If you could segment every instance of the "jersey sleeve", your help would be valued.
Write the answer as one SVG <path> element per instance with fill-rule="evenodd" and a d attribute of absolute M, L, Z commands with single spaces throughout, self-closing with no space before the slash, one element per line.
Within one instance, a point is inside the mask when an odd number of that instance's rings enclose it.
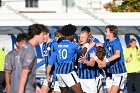
<path fill-rule="evenodd" d="M 114 48 L 114 51 L 119 50 L 121 51 L 122 49 L 121 43 L 118 41 L 114 42 L 114 46 L 113 44 Z"/>
<path fill-rule="evenodd" d="M 48 63 L 49 65 L 53 65 L 56 61 L 56 56 L 57 58 L 56 52 L 53 52 L 50 58 Z"/>
<path fill-rule="evenodd" d="M 11 72 L 12 70 L 13 59 L 11 53 L 8 53 L 6 56 L 4 68 L 5 71 Z"/>
<path fill-rule="evenodd" d="M 101 43 L 100 42 L 97 38 L 94 38 L 93 41 L 94 42 L 97 44 L 97 43 Z"/>
<path fill-rule="evenodd" d="M 76 53 L 80 53 L 83 49 L 80 45 L 77 44 L 75 45 Z"/>
<path fill-rule="evenodd" d="M 33 49 L 31 49 L 27 48 L 29 49 L 25 50 L 26 51 L 23 57 L 23 62 L 22 67 L 27 69 L 31 69 L 32 66 L 31 66 L 35 60 L 35 54 Z"/>

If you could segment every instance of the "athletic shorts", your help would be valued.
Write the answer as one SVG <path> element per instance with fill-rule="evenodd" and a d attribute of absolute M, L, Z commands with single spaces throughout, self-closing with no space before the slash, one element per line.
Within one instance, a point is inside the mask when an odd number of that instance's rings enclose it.
<path fill-rule="evenodd" d="M 73 71 L 67 74 L 56 74 L 59 84 L 60 87 L 68 87 L 66 86 L 70 87 L 78 83 L 79 83 L 79 79 L 75 71 Z"/>
<path fill-rule="evenodd" d="M 99 77 L 94 78 L 96 79 L 97 88 L 98 92 L 100 90 L 102 90 L 103 85 L 103 81 L 104 77 L 100 74 Z"/>
<path fill-rule="evenodd" d="M 112 74 L 112 78 L 108 77 L 107 76 L 106 83 L 106 88 L 111 88 L 113 86 L 111 85 L 119 86 L 119 87 L 122 91 L 124 88 L 125 83 L 126 85 L 127 77 L 127 73 L 123 73 L 119 74 Z"/>
<path fill-rule="evenodd" d="M 53 82 L 52 89 L 53 87 L 53 91 L 61 92 L 58 81 L 54 81 L 56 82 Z"/>
<path fill-rule="evenodd" d="M 51 79 L 51 82 L 48 82 L 46 79 L 46 77 L 43 81 L 42 86 L 46 86 L 51 87 L 52 85 L 52 80 L 53 76 L 52 74 L 50 81 Z"/>
<path fill-rule="evenodd" d="M 95 79 L 80 79 L 81 86 L 84 92 L 87 93 L 97 93 L 97 87 Z"/>

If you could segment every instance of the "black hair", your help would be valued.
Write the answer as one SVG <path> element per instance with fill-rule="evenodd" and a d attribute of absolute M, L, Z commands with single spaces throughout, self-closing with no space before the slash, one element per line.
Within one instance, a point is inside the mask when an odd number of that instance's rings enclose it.
<path fill-rule="evenodd" d="M 23 33 L 20 33 L 17 35 L 16 42 L 20 42 L 24 40 L 27 40 L 27 34 Z"/>
<path fill-rule="evenodd" d="M 46 32 L 46 34 L 50 32 L 49 31 L 47 27 L 42 24 L 32 24 L 34 25 L 30 25 L 28 29 L 28 40 L 34 37 L 34 35 L 38 35 L 42 32 Z"/>
<path fill-rule="evenodd" d="M 81 28 L 81 31 L 87 31 L 89 34 L 91 32 L 90 28 L 87 26 L 85 26 Z"/>
<path fill-rule="evenodd" d="M 74 35 L 77 29 L 76 26 L 72 25 L 73 24 L 69 24 L 64 26 L 63 25 L 61 32 L 62 35 L 65 36 L 69 36 Z"/>

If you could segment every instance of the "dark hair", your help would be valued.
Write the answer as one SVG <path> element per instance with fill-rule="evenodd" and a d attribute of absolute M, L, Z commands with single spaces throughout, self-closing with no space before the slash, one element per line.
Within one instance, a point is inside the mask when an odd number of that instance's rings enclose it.
<path fill-rule="evenodd" d="M 130 43 L 134 42 L 135 41 L 136 43 L 136 39 L 132 38 L 131 40 L 130 38 L 129 44 L 128 43 L 127 48 L 130 48 L 131 47 Z M 138 49 L 138 47 L 136 46 L 137 51 Z"/>
<path fill-rule="evenodd" d="M 72 25 L 73 24 L 69 24 L 64 26 L 63 25 L 61 32 L 62 35 L 65 36 L 69 36 L 74 35 L 77 29 L 76 26 Z"/>
<path fill-rule="evenodd" d="M 54 32 L 55 37 L 61 37 L 61 30 L 56 30 L 55 34 Z"/>
<path fill-rule="evenodd" d="M 23 33 L 20 33 L 17 35 L 16 42 L 20 42 L 24 40 L 27 40 L 27 34 Z"/>
<path fill-rule="evenodd" d="M 109 29 L 112 34 L 113 32 L 114 37 L 116 37 L 118 33 L 118 29 L 117 26 L 113 25 L 109 25 L 104 28 L 107 29 L 108 28 Z"/>
<path fill-rule="evenodd" d="M 96 48 L 96 56 L 101 60 L 103 60 L 105 56 L 106 52 L 104 48 L 104 47 L 99 46 L 97 47 Z"/>
<path fill-rule="evenodd" d="M 89 33 L 91 32 L 90 28 L 87 26 L 85 26 L 81 28 L 81 31 L 85 31 Z"/>
<path fill-rule="evenodd" d="M 46 34 L 50 32 L 49 31 L 47 27 L 42 24 L 32 24 L 34 25 L 30 25 L 28 29 L 28 40 L 34 37 L 34 35 L 38 35 L 42 32 L 46 32 Z"/>

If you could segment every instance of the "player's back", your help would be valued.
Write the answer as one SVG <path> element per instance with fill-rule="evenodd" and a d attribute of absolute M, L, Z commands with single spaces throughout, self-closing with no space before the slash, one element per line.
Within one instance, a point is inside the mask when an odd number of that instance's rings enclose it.
<path fill-rule="evenodd" d="M 82 50 L 78 49 L 78 44 L 72 42 L 68 40 L 64 40 L 62 41 L 58 44 L 58 50 L 57 57 L 59 65 L 57 71 L 57 73 L 61 74 L 64 73 L 68 73 L 74 70 L 75 55 L 75 54 L 80 52 Z"/>
<path fill-rule="evenodd" d="M 71 42 L 68 40 L 64 40 L 58 44 L 58 62 L 61 63 L 61 62 L 66 63 L 71 63 L 72 60 L 75 54 L 75 53 L 79 52 L 78 49 L 78 45 L 75 43 Z"/>

